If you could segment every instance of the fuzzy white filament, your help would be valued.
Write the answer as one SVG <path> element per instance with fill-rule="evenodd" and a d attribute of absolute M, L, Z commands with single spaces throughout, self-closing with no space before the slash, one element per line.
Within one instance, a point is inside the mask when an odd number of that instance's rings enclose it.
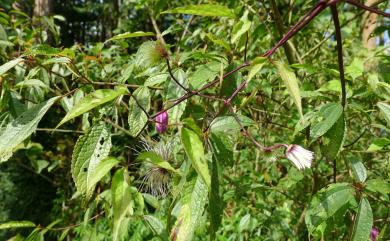
<path fill-rule="evenodd" d="M 291 161 L 292 161 L 295 166 L 300 170 L 305 168 L 309 168 L 311 167 L 311 163 L 314 157 L 314 153 L 310 151 L 305 149 L 302 147 L 298 145 L 289 145 L 286 152 L 286 157 Z"/>

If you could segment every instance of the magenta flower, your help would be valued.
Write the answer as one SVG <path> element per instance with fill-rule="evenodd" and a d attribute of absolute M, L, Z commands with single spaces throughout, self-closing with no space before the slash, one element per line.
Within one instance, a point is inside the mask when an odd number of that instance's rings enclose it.
<path fill-rule="evenodd" d="M 286 157 L 291 161 L 292 161 L 295 166 L 300 170 L 305 168 L 309 168 L 311 167 L 311 163 L 314 157 L 314 153 L 308 150 L 307 150 L 300 146 L 295 144 L 287 147 L 286 153 Z"/>
<path fill-rule="evenodd" d="M 371 230 L 370 237 L 372 241 L 377 241 L 377 237 L 379 233 L 379 232 L 374 226 Z"/>
<path fill-rule="evenodd" d="M 163 133 L 167 130 L 168 124 L 168 113 L 165 111 L 156 116 L 155 120 L 156 122 L 156 131 L 161 134 L 162 133 Z"/>

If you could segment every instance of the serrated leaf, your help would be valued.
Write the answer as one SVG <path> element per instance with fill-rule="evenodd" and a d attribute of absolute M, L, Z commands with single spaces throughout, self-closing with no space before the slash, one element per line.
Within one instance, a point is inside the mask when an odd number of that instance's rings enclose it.
<path fill-rule="evenodd" d="M 363 197 L 360 202 L 357 215 L 355 219 L 354 226 L 353 228 L 351 241 L 367 241 L 369 238 L 371 230 L 373 223 L 373 216 L 371 207 L 368 200 L 364 197 Z"/>
<path fill-rule="evenodd" d="M 61 121 L 56 127 L 57 128 L 66 122 L 91 110 L 96 107 L 113 100 L 119 96 L 124 94 L 128 91 L 126 87 L 120 86 L 118 86 L 114 89 L 101 89 L 89 94 L 83 98 L 75 105 L 72 108 Z"/>
<path fill-rule="evenodd" d="M 133 214 L 133 203 L 131 195 L 131 190 L 130 186 L 127 181 L 127 172 L 123 169 L 119 169 L 115 174 L 112 180 L 111 192 L 112 196 L 113 214 L 114 218 L 113 219 L 113 232 L 112 236 L 114 241 L 121 240 L 127 230 L 129 219 L 125 216 Z"/>
<path fill-rule="evenodd" d="M 158 64 L 162 57 L 158 49 L 160 47 L 162 48 L 162 46 L 159 46 L 157 44 L 155 41 L 148 41 L 146 42 L 145 42 L 139 47 L 135 57 L 135 62 L 137 67 L 144 69 L 152 67 Z"/>
<path fill-rule="evenodd" d="M 86 201 L 88 201 L 94 192 L 95 186 L 102 176 L 108 172 L 116 162 L 113 160 L 107 159 L 104 163 L 103 160 L 108 156 L 111 146 L 111 138 L 108 129 L 102 124 L 97 124 L 92 127 L 89 132 L 82 136 L 80 136 L 74 148 L 72 156 L 71 169 L 72 176 L 78 191 L 82 194 Z"/>
<path fill-rule="evenodd" d="M 293 71 L 285 65 L 283 63 L 276 61 L 275 64 L 278 70 L 280 76 L 288 90 L 288 91 L 294 102 L 297 107 L 299 113 L 302 118 L 303 116 L 301 100 L 301 96 L 299 86 L 299 82 L 295 75 Z"/>
<path fill-rule="evenodd" d="M 247 81 L 249 84 L 249 82 L 262 68 L 266 62 L 266 58 L 261 57 L 257 57 L 251 64 L 250 69 L 248 75 Z"/>
<path fill-rule="evenodd" d="M 16 66 L 18 64 L 25 60 L 21 58 L 17 58 L 15 59 L 14 59 L 0 66 L 0 76 L 1 76 L 9 70 Z"/>
<path fill-rule="evenodd" d="M 15 147 L 26 139 L 35 131 L 37 127 L 39 122 L 48 110 L 59 97 L 54 97 L 44 102 L 43 102 L 24 112 L 11 122 L 5 127 L 1 129 L 0 136 L 0 163 L 8 160 L 12 156 L 12 152 Z"/>
<path fill-rule="evenodd" d="M 148 152 L 144 152 L 139 155 L 138 154 L 137 160 L 142 160 L 147 161 L 157 166 L 169 171 L 174 172 L 179 172 L 171 166 L 169 162 L 165 161 L 161 156 L 154 152 L 150 151 Z"/>
<path fill-rule="evenodd" d="M 231 48 L 228 42 L 223 39 L 219 38 L 216 36 L 210 33 L 206 33 L 206 35 L 213 43 L 223 47 L 224 48 L 228 51 L 231 51 Z"/>
<path fill-rule="evenodd" d="M 233 134 L 236 132 L 234 131 L 239 131 L 241 127 L 240 126 L 235 119 L 234 116 L 222 116 L 214 119 L 210 125 L 210 130 L 215 133 L 219 132 L 223 132 Z M 241 115 L 237 115 L 243 126 L 248 126 L 256 124 L 253 120 L 245 116 Z"/>
<path fill-rule="evenodd" d="M 386 103 L 382 102 L 378 102 L 377 105 L 379 109 L 380 109 L 388 124 L 390 127 L 390 105 Z"/>
<path fill-rule="evenodd" d="M 173 102 L 178 98 L 182 96 L 187 92 L 180 87 L 172 80 L 170 80 L 167 89 L 166 96 L 166 100 L 168 103 L 166 107 L 169 106 L 169 102 Z M 180 119 L 183 114 L 187 104 L 187 100 L 185 100 L 167 111 L 169 117 L 168 122 L 170 124 L 177 124 L 180 120 Z M 174 75 L 180 84 L 187 88 L 188 88 L 188 83 L 186 79 L 186 75 L 184 71 L 181 69 L 174 71 Z"/>
<path fill-rule="evenodd" d="M 351 158 L 350 157 L 349 161 L 351 165 L 351 167 L 353 171 L 354 175 L 358 181 L 362 183 L 365 182 L 365 181 L 367 177 L 367 171 L 365 167 L 362 162 L 355 157 Z"/>
<path fill-rule="evenodd" d="M 148 116 L 146 114 L 140 107 L 141 105 L 145 111 L 149 111 L 150 109 L 150 98 L 151 98 L 149 89 L 146 87 L 142 86 L 137 89 L 136 89 L 132 95 L 132 96 L 129 101 L 129 113 L 128 117 L 129 129 L 130 134 L 135 137 L 136 136 L 141 132 L 143 128 L 146 124 L 148 120 Z"/>
<path fill-rule="evenodd" d="M 347 184 L 342 183 L 338 184 L 334 184 L 324 190 L 323 196 L 318 205 L 310 207 L 305 216 L 305 220 L 309 230 L 312 232 L 319 226 L 336 213 L 340 209 L 349 202 L 354 199 L 355 192 L 354 188 Z"/>
<path fill-rule="evenodd" d="M 340 118 L 343 112 L 343 109 L 341 105 L 337 103 L 330 103 L 323 106 L 322 107 L 317 114 L 317 118 L 320 120 L 315 124 L 314 124 L 311 130 L 311 133 L 312 141 L 316 141 L 315 140 L 323 135 L 332 128 L 332 127 Z"/>
<path fill-rule="evenodd" d="M 10 222 L 2 223 L 0 225 L 0 230 L 3 229 L 20 228 L 29 228 L 37 226 L 32 222 L 30 221 L 8 221 Z"/>
<path fill-rule="evenodd" d="M 326 160 L 334 160 L 340 151 L 344 142 L 345 137 L 346 127 L 344 117 L 343 113 L 334 125 L 322 136 L 323 144 L 320 146 L 322 154 L 328 159 Z"/>
<path fill-rule="evenodd" d="M 221 5 L 205 4 L 199 4 L 197 5 L 189 5 L 184 7 L 180 7 L 162 12 L 162 14 L 171 13 L 177 13 L 193 15 L 205 16 L 218 17 L 226 17 L 233 18 L 235 17 L 234 12 L 230 9 L 226 7 Z"/>
<path fill-rule="evenodd" d="M 232 35 L 231 42 L 234 43 L 238 41 L 242 35 L 246 33 L 250 28 L 251 24 L 251 21 L 249 21 L 247 16 L 248 16 L 249 11 L 245 11 L 244 15 L 240 18 L 240 21 L 235 24 L 232 31 Z"/>
<path fill-rule="evenodd" d="M 110 41 L 123 39 L 130 38 L 139 37 L 152 36 L 156 35 L 154 33 L 150 32 L 137 31 L 132 33 L 130 32 L 128 32 L 116 35 L 105 41 L 105 43 L 109 42 Z"/>
<path fill-rule="evenodd" d="M 204 150 L 203 145 L 198 135 L 194 132 L 185 128 L 181 128 L 181 140 L 183 144 L 186 153 L 196 171 L 203 179 L 208 188 L 210 189 L 211 183 L 211 179 L 209 170 L 207 162 L 204 154 Z"/>
<path fill-rule="evenodd" d="M 213 131 L 211 134 L 210 142 L 212 150 L 213 156 L 218 162 L 221 165 L 229 165 L 233 164 L 233 144 L 229 139 L 229 138 L 226 134 L 222 133 L 215 134 Z"/>
<path fill-rule="evenodd" d="M 164 240 L 168 240 L 168 235 L 165 229 L 164 225 L 159 219 L 154 216 L 150 215 L 144 215 L 143 218 L 145 222 L 146 222 L 153 232 L 159 236 Z"/>
<path fill-rule="evenodd" d="M 188 196 L 184 196 L 182 200 L 183 202 L 181 207 L 175 224 L 172 230 L 171 235 L 171 240 L 176 241 L 191 241 L 193 237 L 195 231 L 198 226 L 203 213 L 204 209 L 207 199 L 207 187 L 202 178 L 198 176 L 194 185 L 191 191 Z"/>

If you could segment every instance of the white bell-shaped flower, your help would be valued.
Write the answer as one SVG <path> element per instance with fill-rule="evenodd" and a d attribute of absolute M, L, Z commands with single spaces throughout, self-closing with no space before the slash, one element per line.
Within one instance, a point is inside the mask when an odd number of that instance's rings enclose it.
<path fill-rule="evenodd" d="M 307 150 L 300 146 L 296 144 L 288 146 L 288 147 L 286 151 L 286 157 L 291 161 L 292 161 L 295 166 L 300 170 L 306 168 L 310 168 L 311 166 L 312 161 L 314 158 L 314 153 L 308 150 Z"/>

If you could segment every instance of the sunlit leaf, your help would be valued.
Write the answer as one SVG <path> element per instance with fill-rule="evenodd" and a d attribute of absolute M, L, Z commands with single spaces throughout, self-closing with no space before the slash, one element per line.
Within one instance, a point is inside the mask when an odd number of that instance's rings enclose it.
<path fill-rule="evenodd" d="M 235 16 L 233 11 L 226 7 L 222 5 L 203 4 L 200 4 L 196 5 L 189 5 L 184 7 L 180 7 L 162 12 L 163 14 L 166 13 L 179 13 L 193 15 L 207 16 L 216 17 L 225 17 L 234 18 Z"/>
<path fill-rule="evenodd" d="M 378 102 L 377 105 L 383 114 L 383 115 L 385 118 L 389 126 L 390 126 L 390 105 L 386 103 L 382 102 Z"/>
<path fill-rule="evenodd" d="M 137 160 L 141 160 L 148 161 L 153 164 L 157 166 L 172 172 L 177 172 L 177 170 L 172 167 L 169 162 L 168 162 L 161 157 L 161 156 L 154 152 L 150 151 L 148 152 L 144 152 L 139 155 L 138 154 Z"/>
<path fill-rule="evenodd" d="M 349 161 L 353 171 L 354 175 L 358 181 L 364 183 L 367 177 L 367 171 L 365 167 L 362 162 L 355 157 L 351 158 L 350 157 Z"/>
<path fill-rule="evenodd" d="M 317 115 L 318 123 L 314 124 L 311 130 L 311 136 L 313 141 L 323 135 L 331 129 L 334 124 L 338 121 L 342 115 L 343 111 L 343 109 L 341 105 L 337 103 L 330 103 L 325 105 L 318 111 Z M 342 127 L 342 123 L 339 123 L 340 127 Z M 343 122 L 343 119 L 339 120 L 342 121 Z"/>
<path fill-rule="evenodd" d="M 8 221 L 10 222 L 2 223 L 0 225 L 0 230 L 3 229 L 25 228 L 29 228 L 37 226 L 33 222 L 29 221 Z"/>
<path fill-rule="evenodd" d="M 116 35 L 112 37 L 105 41 L 105 43 L 110 41 L 123 39 L 130 38 L 139 37 L 154 36 L 155 34 L 151 32 L 148 32 L 139 31 L 135 32 L 132 32 L 134 33 L 128 32 Z"/>
<path fill-rule="evenodd" d="M 56 128 L 57 128 L 66 122 L 86 112 L 91 110 L 96 107 L 113 100 L 119 96 L 124 94 L 128 91 L 126 87 L 119 86 L 114 89 L 101 89 L 89 94 L 82 99 L 75 105 L 73 107 L 66 115 L 57 126 Z"/>
<path fill-rule="evenodd" d="M 9 70 L 16 66 L 18 64 L 25 60 L 21 58 L 17 58 L 15 59 L 14 59 L 0 66 L 0 76 L 1 76 Z"/>
<path fill-rule="evenodd" d="M 136 89 L 132 95 L 132 96 L 129 101 L 129 113 L 128 117 L 129 131 L 134 137 L 138 135 L 142 130 L 146 124 L 148 120 L 148 116 L 147 115 L 144 111 L 149 111 L 150 109 L 150 98 L 151 98 L 149 89 L 146 87 L 142 86 L 137 89 Z"/>

